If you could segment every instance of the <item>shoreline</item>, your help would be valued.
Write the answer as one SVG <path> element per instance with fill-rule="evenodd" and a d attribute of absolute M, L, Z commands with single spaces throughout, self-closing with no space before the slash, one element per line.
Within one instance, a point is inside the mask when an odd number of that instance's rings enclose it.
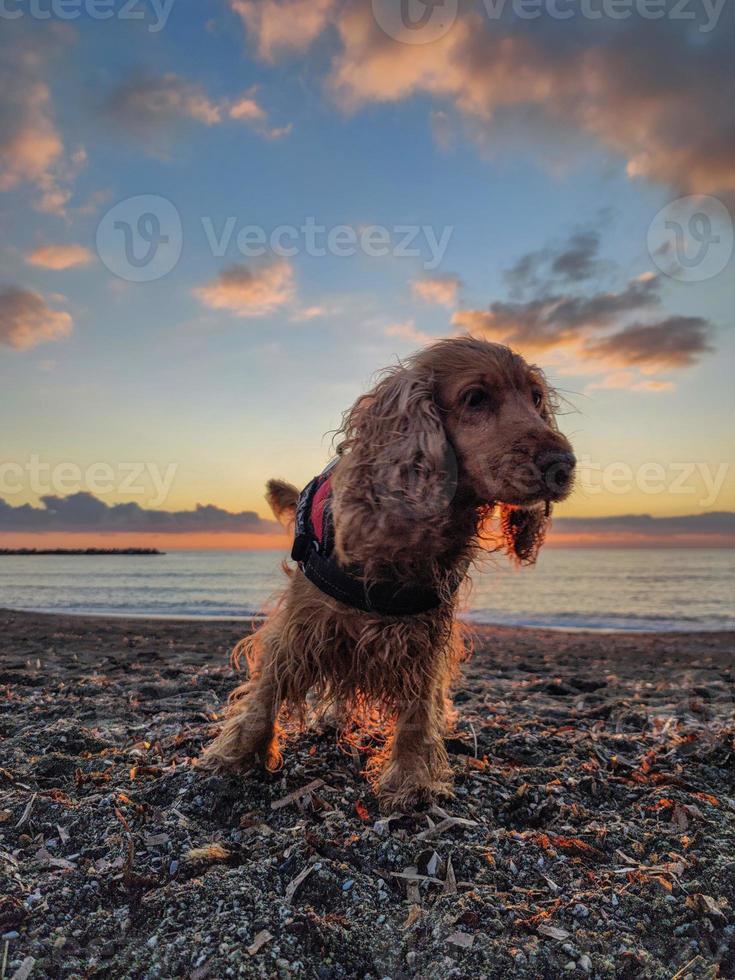
<path fill-rule="evenodd" d="M 214 616 L 112 612 L 99 613 L 83 611 L 68 611 L 12 608 L 0 606 L 0 617 L 5 614 L 17 614 L 31 617 L 64 618 L 101 621 L 128 621 L 132 623 L 174 623 L 207 624 L 224 626 L 230 624 L 262 623 L 267 617 L 266 613 L 245 614 L 241 616 Z M 563 626 L 512 624 L 493 622 L 481 622 L 460 614 L 458 618 L 470 631 L 491 629 L 529 631 L 543 633 L 587 634 L 591 636 L 667 636 L 671 637 L 704 635 L 729 637 L 735 640 L 735 628 L 656 629 L 601 627 L 587 626 Z"/>

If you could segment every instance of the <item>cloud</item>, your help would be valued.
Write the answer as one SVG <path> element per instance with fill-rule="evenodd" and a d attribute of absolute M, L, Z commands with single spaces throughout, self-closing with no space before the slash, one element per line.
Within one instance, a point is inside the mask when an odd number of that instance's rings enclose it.
<path fill-rule="evenodd" d="M 0 46 L 0 191 L 8 191 L 25 184 L 34 185 L 39 191 L 34 200 L 34 209 L 64 217 L 71 193 L 69 185 L 87 159 L 83 149 L 70 156 L 66 155 L 63 141 L 53 116 L 51 93 L 45 77 L 49 64 L 67 41 L 65 31 L 42 31 L 31 36 L 15 29 L 7 32 Z"/>
<path fill-rule="evenodd" d="M 238 317 L 259 317 L 271 313 L 284 306 L 293 299 L 295 292 L 293 268 L 287 260 L 283 259 L 257 266 L 234 265 L 222 271 L 213 282 L 197 288 L 195 294 L 201 302 L 212 309 L 227 311 Z"/>
<path fill-rule="evenodd" d="M 588 295 L 561 294 L 553 293 L 525 301 L 495 301 L 485 310 L 463 310 L 454 314 L 453 323 L 471 331 L 478 331 L 494 339 L 520 346 L 532 352 L 542 352 L 566 342 L 574 341 L 593 331 L 608 327 L 625 315 L 656 307 L 660 302 L 660 277 L 647 274 L 633 279 L 618 291 L 601 291 Z"/>
<path fill-rule="evenodd" d="M 86 247 L 74 244 L 62 244 L 40 246 L 25 256 L 26 262 L 31 265 L 57 271 L 88 264 L 93 261 L 93 255 Z"/>
<path fill-rule="evenodd" d="M 256 99 L 257 87 L 254 86 L 242 96 L 231 103 L 226 110 L 230 119 L 248 124 L 259 133 L 269 139 L 277 139 L 289 134 L 293 128 L 291 123 L 278 127 L 270 125 L 267 114 Z"/>
<path fill-rule="evenodd" d="M 28 504 L 15 507 L 0 499 L 0 532 L 82 532 L 86 531 L 151 533 L 226 532 L 273 533 L 281 529 L 275 522 L 264 520 L 253 511 L 231 512 L 212 505 L 197 505 L 194 510 L 169 512 L 144 508 L 136 503 L 108 504 L 87 492 L 80 492 L 66 497 L 46 496 L 41 498 L 42 507 L 34 507 Z"/>
<path fill-rule="evenodd" d="M 402 322 L 398 322 L 391 324 L 385 328 L 385 335 L 389 337 L 405 340 L 415 344 L 421 346 L 434 342 L 436 338 L 416 327 L 415 322 L 413 319 Z"/>
<path fill-rule="evenodd" d="M 8 287 L 0 291 L 0 343 L 18 350 L 28 349 L 45 342 L 59 340 L 69 335 L 73 328 L 73 319 L 68 313 L 51 309 L 39 293 L 15 287 Z"/>
<path fill-rule="evenodd" d="M 645 514 L 598 518 L 559 517 L 554 519 L 552 537 L 570 535 L 574 538 L 589 536 L 592 544 L 602 543 L 607 537 L 613 545 L 616 539 L 627 546 L 637 543 L 644 545 L 680 545 L 704 543 L 725 546 L 735 545 L 735 513 L 724 511 L 674 517 L 655 517 Z"/>
<path fill-rule="evenodd" d="M 661 381 L 653 379 L 639 379 L 633 371 L 620 370 L 612 372 L 600 379 L 586 384 L 585 391 L 589 393 L 599 390 L 626 390 L 659 392 L 672 390 L 675 386 L 669 381 Z"/>
<path fill-rule="evenodd" d="M 166 127 L 180 119 L 190 119 L 208 126 L 221 122 L 221 109 L 205 95 L 201 88 L 172 73 L 160 76 L 140 74 L 119 85 L 110 96 L 107 102 L 107 109 L 115 120 L 142 137 L 147 137 L 162 126 Z"/>
<path fill-rule="evenodd" d="M 257 87 L 253 87 L 234 100 L 210 98 L 201 87 L 174 73 L 163 75 L 137 74 L 118 86 L 109 97 L 105 106 L 106 112 L 115 123 L 124 127 L 139 140 L 154 149 L 159 149 L 169 143 L 183 125 L 194 123 L 210 127 L 229 121 L 244 123 L 266 138 L 277 138 L 290 132 L 292 126 L 271 127 L 266 112 L 257 100 Z"/>
<path fill-rule="evenodd" d="M 588 385 L 587 390 L 624 388 L 634 390 L 662 391 L 671 389 L 669 380 L 647 377 L 661 371 L 691 367 L 712 350 L 713 327 L 704 317 L 664 314 L 661 301 L 662 277 L 646 271 L 616 289 L 601 289 L 597 284 L 598 273 L 606 266 L 599 258 L 599 234 L 577 229 L 566 242 L 522 255 L 505 276 L 514 299 L 493 301 L 486 309 L 463 309 L 454 313 L 452 323 L 462 330 L 519 348 L 525 354 L 555 356 L 565 373 L 604 374 Z"/>
<path fill-rule="evenodd" d="M 276 522 L 261 518 L 253 511 L 232 512 L 213 505 L 198 505 L 192 510 L 168 511 L 145 508 L 136 503 L 107 504 L 87 491 L 63 497 L 49 495 L 41 498 L 40 506 L 25 505 L 13 506 L 0 498 L 0 533 L 81 533 L 85 532 L 106 533 L 166 534 L 227 533 L 273 534 L 282 530 Z M 570 536 L 577 540 L 589 537 L 592 544 L 618 541 L 654 545 L 700 543 L 704 540 L 722 544 L 735 542 L 735 512 L 710 512 L 679 517 L 655 518 L 647 514 L 599 518 L 582 518 L 562 517 L 554 519 L 552 539 Z"/>
<path fill-rule="evenodd" d="M 339 33 L 340 48 L 333 61 L 327 85 L 336 101 L 349 112 L 373 103 L 389 103 L 429 94 L 442 110 L 453 109 L 463 120 L 470 134 L 485 145 L 498 143 L 513 130 L 510 120 L 539 133 L 541 146 L 546 146 L 550 132 L 580 132 L 624 159 L 629 177 L 647 177 L 691 193 L 735 194 L 735 105 L 731 58 L 735 17 L 726 9 L 716 29 L 695 34 L 690 20 L 669 18 L 650 21 L 633 15 L 627 20 L 557 20 L 545 17 L 523 20 L 509 16 L 490 19 L 480 6 L 461 13 L 446 35 L 429 44 L 409 43 L 389 37 L 377 23 L 368 0 L 343 6 L 333 19 Z"/>
<path fill-rule="evenodd" d="M 658 322 L 649 324 L 634 324 L 588 345 L 586 350 L 590 356 L 603 358 L 638 367 L 647 372 L 664 368 L 680 368 L 692 366 L 704 354 L 712 351 L 710 323 L 701 317 L 683 316 L 670 316 Z"/>
<path fill-rule="evenodd" d="M 457 277 L 449 275 L 424 278 L 410 282 L 413 296 L 427 303 L 451 306 L 456 305 L 457 294 L 462 281 Z"/>
<path fill-rule="evenodd" d="M 601 239 L 599 230 L 582 228 L 573 232 L 568 240 L 553 247 L 542 248 L 523 255 L 505 274 L 505 280 L 514 299 L 546 294 L 554 288 L 560 288 L 580 283 L 595 277 L 605 268 L 599 256 Z"/>
<path fill-rule="evenodd" d="M 302 322 L 324 317 L 330 315 L 331 311 L 328 307 L 321 305 L 314 305 L 297 310 L 291 315 L 290 319 L 295 322 Z"/>
<path fill-rule="evenodd" d="M 573 233 L 567 246 L 551 256 L 550 271 L 552 276 L 568 282 L 580 282 L 590 278 L 598 271 L 600 264 L 598 258 L 600 242 L 600 236 L 598 232 L 590 230 L 583 230 Z"/>
<path fill-rule="evenodd" d="M 337 5 L 335 0 L 264 0 L 230 0 L 230 7 L 241 18 L 249 36 L 254 43 L 258 57 L 271 62 L 280 54 L 306 50 L 320 34 L 329 21 L 330 16 Z"/>
<path fill-rule="evenodd" d="M 62 140 L 51 119 L 49 89 L 44 83 L 37 81 L 14 92 L 5 87 L 8 83 L 6 78 L 3 82 L 4 89 L 2 128 L 0 135 L 0 148 L 2 152 L 2 168 L 0 172 L 0 190 L 9 190 L 25 180 L 39 182 L 46 178 L 51 168 L 63 151 Z M 14 119 L 10 119 L 12 109 L 18 113 Z"/>

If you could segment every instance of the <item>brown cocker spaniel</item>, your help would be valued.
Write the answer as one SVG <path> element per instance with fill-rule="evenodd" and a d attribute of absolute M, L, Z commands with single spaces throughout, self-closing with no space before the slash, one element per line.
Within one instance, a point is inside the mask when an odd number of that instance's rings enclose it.
<path fill-rule="evenodd" d="M 295 527 L 294 557 L 299 560 L 274 611 L 259 629 L 240 643 L 234 657 L 246 656 L 250 679 L 231 693 L 223 730 L 203 754 L 200 764 L 212 770 L 243 770 L 257 758 L 272 770 L 280 765 L 279 720 L 304 717 L 307 699 L 336 711 L 344 731 L 365 719 L 379 717 L 389 737 L 383 749 L 371 758 L 367 774 L 384 806 L 397 809 L 450 791 L 452 777 L 443 738 L 452 715 L 448 689 L 466 649 L 456 617 L 458 590 L 474 558 L 487 548 L 487 531 L 496 515 L 506 551 L 519 563 L 533 563 L 543 540 L 552 502 L 569 496 L 576 462 L 569 442 L 559 431 L 554 418 L 555 397 L 541 371 L 504 346 L 466 337 L 439 341 L 383 374 L 380 381 L 345 414 L 334 463 L 299 495 L 295 487 L 277 480 L 268 484 L 268 498 L 277 518 Z"/>

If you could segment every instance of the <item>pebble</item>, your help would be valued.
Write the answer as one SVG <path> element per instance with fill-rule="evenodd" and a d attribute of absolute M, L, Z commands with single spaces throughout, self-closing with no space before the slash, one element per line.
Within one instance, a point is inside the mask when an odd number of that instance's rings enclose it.
<path fill-rule="evenodd" d="M 587 918 L 589 915 L 589 909 L 584 905 L 578 902 L 575 906 L 573 910 L 573 915 L 578 918 Z"/>
<path fill-rule="evenodd" d="M 10 931 L 3 934 L 2 937 L 3 940 L 11 941 L 19 938 L 19 932 L 15 931 Z"/>
<path fill-rule="evenodd" d="M 348 879 L 343 883 L 342 888 L 342 892 L 349 892 L 352 888 L 354 884 L 354 879 Z"/>
<path fill-rule="evenodd" d="M 583 954 L 580 958 L 577 965 L 586 973 L 590 973 L 592 969 L 592 962 L 590 958 L 587 954 Z"/>

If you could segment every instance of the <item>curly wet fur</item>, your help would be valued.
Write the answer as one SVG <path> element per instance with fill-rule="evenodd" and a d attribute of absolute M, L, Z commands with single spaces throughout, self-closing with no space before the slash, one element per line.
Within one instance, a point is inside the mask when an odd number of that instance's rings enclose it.
<path fill-rule="evenodd" d="M 307 695 L 311 693 L 321 712 L 334 708 L 347 736 L 352 726 L 393 731 L 383 749 L 372 757 L 367 775 L 382 799 L 398 806 L 449 788 L 449 772 L 443 736 L 452 713 L 448 701 L 449 686 L 466 651 L 460 626 L 454 618 L 454 607 L 447 604 L 432 612 L 412 617 L 383 617 L 355 611 L 325 596 L 296 570 L 277 608 L 261 627 L 237 646 L 234 656 L 247 662 L 250 678 L 231 693 L 224 727 L 204 758 L 205 764 L 216 753 L 216 768 L 239 768 L 259 757 L 270 770 L 281 766 L 280 742 L 287 722 L 303 723 L 307 708 Z M 425 718 L 403 717 L 401 760 L 406 753 L 415 756 L 411 779 L 405 780 L 401 761 L 392 763 L 396 725 L 407 704 L 420 707 L 429 703 L 432 738 L 424 744 Z"/>
<path fill-rule="evenodd" d="M 440 343 L 389 371 L 344 417 L 337 448 L 339 459 L 332 476 L 336 556 L 342 563 L 360 567 L 367 582 L 387 578 L 432 584 L 442 599 L 437 609 L 417 616 L 392 617 L 358 611 L 323 594 L 297 569 L 288 569 L 289 582 L 272 613 L 260 628 L 236 647 L 234 661 L 246 660 L 250 678 L 231 693 L 222 731 L 201 757 L 203 767 L 242 769 L 258 758 L 270 769 L 280 766 L 284 724 L 303 723 L 310 698 L 323 711 L 331 706 L 345 732 L 377 725 L 387 737 L 382 749 L 372 756 L 366 774 L 385 807 L 400 807 L 450 791 L 452 779 L 443 738 L 453 719 L 448 689 L 468 648 L 455 615 L 459 596 L 454 586 L 485 545 L 485 528 L 497 504 L 471 474 L 473 423 L 457 405 L 452 386 L 476 361 L 499 371 L 496 387 L 504 386 L 517 402 L 525 383 L 544 384 L 542 375 L 504 347 L 464 338 Z M 501 532 L 506 550 L 521 564 L 533 561 L 543 540 L 550 508 L 530 499 L 528 506 L 501 504 Z M 538 410 L 515 409 L 526 422 L 493 423 L 512 453 L 529 455 L 538 443 L 568 446 L 554 424 L 549 394 Z M 297 499 L 296 488 L 282 481 L 269 481 L 267 497 L 279 519 L 290 524 Z"/>

